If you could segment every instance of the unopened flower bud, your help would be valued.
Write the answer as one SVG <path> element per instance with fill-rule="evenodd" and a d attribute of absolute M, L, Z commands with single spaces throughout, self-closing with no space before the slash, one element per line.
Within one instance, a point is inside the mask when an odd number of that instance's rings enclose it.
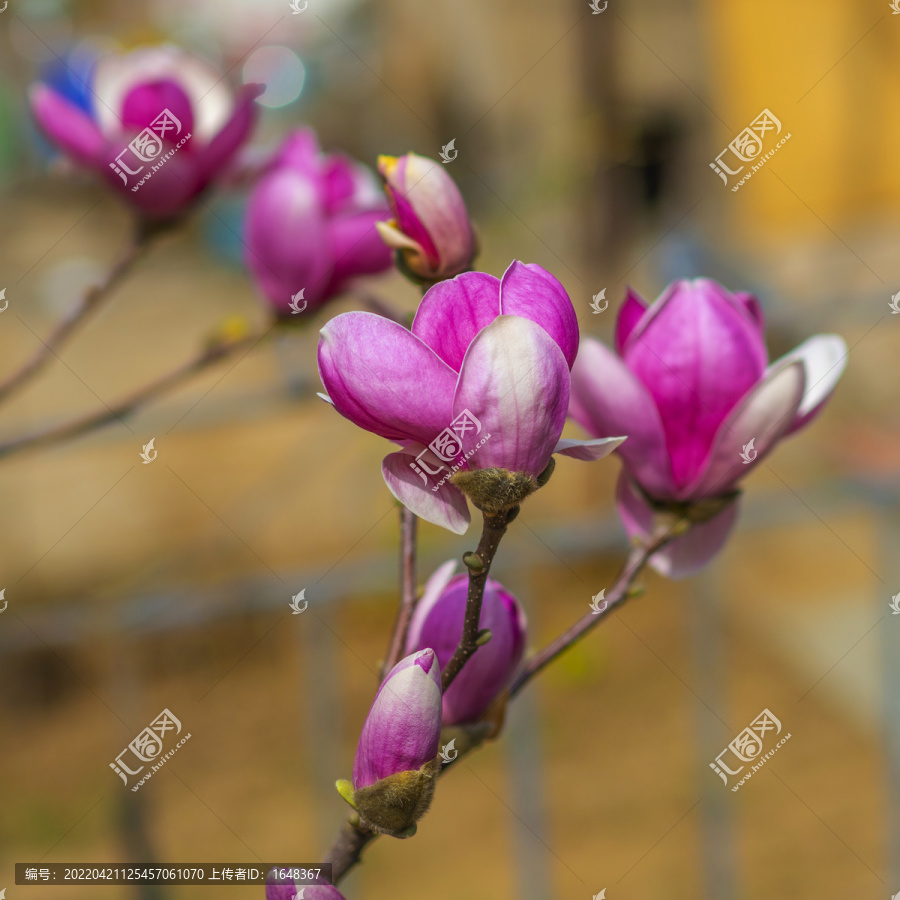
<path fill-rule="evenodd" d="M 441 765 L 437 757 L 442 722 L 440 669 L 435 651 L 427 648 L 407 656 L 394 667 L 381 684 L 362 730 L 354 762 L 352 787 L 345 782 L 339 783 L 338 789 L 372 830 L 398 837 L 406 837 L 414 832 L 416 823 L 428 809 L 434 792 L 434 778 Z"/>

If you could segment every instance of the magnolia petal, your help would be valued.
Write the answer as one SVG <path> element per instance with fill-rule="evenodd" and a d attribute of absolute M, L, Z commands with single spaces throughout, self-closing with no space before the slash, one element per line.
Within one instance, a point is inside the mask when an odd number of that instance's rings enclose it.
<path fill-rule="evenodd" d="M 447 482 L 437 487 L 438 482 L 447 472 L 443 470 L 437 475 L 430 475 L 427 485 L 411 466 L 415 461 L 415 457 L 426 447 L 415 444 L 385 457 L 382 463 L 382 474 L 389 489 L 395 498 L 420 518 L 458 534 L 464 534 L 467 530 L 471 519 L 465 496 L 452 484 Z"/>
<path fill-rule="evenodd" d="M 766 348 L 757 326 L 741 303 L 723 287 L 707 279 L 677 282 L 667 293 L 665 301 L 654 305 L 634 331 L 625 348 L 624 359 L 630 370 L 648 389 L 654 400 L 663 425 L 675 483 L 680 488 L 693 481 L 701 471 L 721 422 L 763 375 L 766 367 Z"/>
<path fill-rule="evenodd" d="M 561 433 L 566 418 L 569 395 L 569 373 L 566 361 L 558 345 L 543 328 L 526 318 L 502 315 L 478 334 L 468 348 L 461 369 L 453 403 L 454 417 L 467 410 L 479 420 L 481 427 L 477 433 L 466 435 L 463 441 L 464 451 L 472 450 L 484 439 L 470 463 L 470 469 L 500 467 L 537 476 L 546 468 Z"/>
<path fill-rule="evenodd" d="M 408 627 L 405 653 L 410 653 L 422 646 L 420 639 L 423 623 L 453 577 L 458 566 L 458 560 L 452 559 L 441 565 L 429 578 L 424 586 L 423 593 L 416 606 Z"/>
<path fill-rule="evenodd" d="M 557 443 L 554 453 L 567 456 L 584 461 L 594 461 L 604 458 L 620 446 L 627 438 L 623 436 L 594 439 L 586 441 L 573 439 L 562 439 Z"/>
<path fill-rule="evenodd" d="M 705 522 L 692 525 L 685 535 L 677 538 L 650 558 L 650 565 L 660 574 L 673 579 L 680 579 L 696 573 L 709 563 L 725 545 L 738 517 L 740 509 L 740 498 L 736 498 L 719 513 Z M 630 539 L 637 538 L 645 542 L 652 532 L 654 525 L 653 511 L 638 493 L 628 476 L 623 472 L 620 476 L 617 488 L 616 503 L 620 518 Z"/>
<path fill-rule="evenodd" d="M 774 365 L 767 375 L 731 413 L 720 427 L 704 469 L 696 481 L 679 492 L 680 499 L 698 498 L 725 493 L 743 476 L 763 459 L 787 431 L 802 400 L 805 383 L 804 369 L 801 360 Z M 741 455 L 745 446 L 752 440 L 756 454 L 752 462 L 746 464 Z"/>
<path fill-rule="evenodd" d="M 778 361 L 779 363 L 789 360 L 798 359 L 802 361 L 806 375 L 806 384 L 804 396 L 796 415 L 785 434 L 790 434 L 804 427 L 816 417 L 829 399 L 845 369 L 849 350 L 844 339 L 837 335 L 826 334 L 811 337 Z"/>
<path fill-rule="evenodd" d="M 661 420 L 649 392 L 631 373 L 620 358 L 602 343 L 592 338 L 584 338 L 571 375 L 571 395 L 569 415 L 590 434 L 602 439 L 624 434 L 629 437 L 618 452 L 631 474 L 651 495 L 670 498 L 674 490 Z"/>
<path fill-rule="evenodd" d="M 618 313 L 616 325 L 615 340 L 616 351 L 622 356 L 628 339 L 641 319 L 647 311 L 648 304 L 638 293 L 629 287 L 626 294 L 626 298 Z"/>
<path fill-rule="evenodd" d="M 469 272 L 435 284 L 425 294 L 420 304 L 410 330 L 436 352 L 439 357 L 455 370 L 459 371 L 468 346 L 479 332 L 496 318 L 500 310 L 500 280 L 491 275 L 478 272 Z"/>
<path fill-rule="evenodd" d="M 457 376 L 433 351 L 400 324 L 368 312 L 349 312 L 332 319 L 321 331 L 318 354 L 320 377 L 336 409 L 360 427 L 391 440 L 400 441 L 413 440 L 427 445 L 444 430 L 452 419 L 452 402 Z"/>
<path fill-rule="evenodd" d="M 236 152 L 249 136 L 256 122 L 258 107 L 255 102 L 256 98 L 266 90 L 265 84 L 245 84 L 235 97 L 235 105 L 229 120 L 201 152 L 200 161 L 206 181 L 211 180 L 217 172 L 230 162 Z"/>
<path fill-rule="evenodd" d="M 525 264 L 514 260 L 504 274 L 500 282 L 500 314 L 518 316 L 529 319 L 542 327 L 554 340 L 562 351 L 570 370 L 576 358 L 579 342 L 579 332 L 577 318 L 573 305 L 563 285 L 549 272 L 536 264 Z"/>
<path fill-rule="evenodd" d="M 45 85 L 38 83 L 31 88 L 29 95 L 32 112 L 40 128 L 52 142 L 60 147 L 74 160 L 80 164 L 99 169 L 105 168 L 106 141 L 94 121 L 79 108 Z"/>

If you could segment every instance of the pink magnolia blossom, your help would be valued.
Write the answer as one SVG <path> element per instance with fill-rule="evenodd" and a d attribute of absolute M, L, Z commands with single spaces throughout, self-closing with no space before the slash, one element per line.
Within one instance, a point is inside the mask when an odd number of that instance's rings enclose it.
<path fill-rule="evenodd" d="M 630 439 L 617 450 L 624 464 L 617 491 L 618 510 L 629 535 L 646 538 L 653 530 L 654 508 L 721 499 L 705 505 L 718 511 L 656 554 L 651 562 L 658 570 L 674 578 L 690 574 L 705 565 L 723 546 L 738 516 L 737 482 L 763 461 L 779 441 L 808 424 L 826 403 L 844 370 L 847 350 L 844 340 L 836 335 L 817 335 L 769 365 L 762 312 L 756 298 L 744 293 L 733 294 L 711 280 L 673 282 L 652 306 L 630 290 L 618 316 L 614 351 L 594 339 L 584 340 L 572 372 L 571 417 L 596 438 L 624 432 Z"/>
<path fill-rule="evenodd" d="M 382 473 L 394 496 L 420 517 L 460 534 L 466 532 L 470 517 L 465 495 L 450 478 L 487 469 L 504 470 L 536 484 L 556 452 L 582 459 L 600 459 L 625 439 L 617 437 L 594 441 L 560 440 L 569 401 L 569 371 L 577 352 L 579 335 L 574 309 L 562 285 L 541 266 L 512 262 L 501 280 L 484 273 L 466 273 L 435 285 L 425 294 L 410 329 L 373 314 L 353 311 L 334 318 L 322 329 L 318 355 L 320 376 L 335 409 L 358 426 L 402 445 L 383 460 Z"/>
<path fill-rule="evenodd" d="M 372 174 L 363 166 L 339 154 L 322 154 L 313 130 L 301 129 L 289 135 L 253 190 L 249 203 L 245 225 L 246 261 L 263 293 L 279 314 L 289 316 L 298 307 L 316 309 L 342 290 L 353 277 L 378 273 L 391 266 L 391 254 L 376 230 L 377 223 L 388 218 L 389 210 Z"/>
<path fill-rule="evenodd" d="M 48 84 L 37 82 L 30 91 L 31 109 L 41 129 L 74 163 L 98 173 L 146 217 L 159 220 L 177 216 L 222 173 L 251 133 L 255 118 L 254 100 L 265 88 L 261 85 L 246 85 L 234 96 L 214 67 L 178 48 L 166 45 L 143 48 L 127 53 L 101 57 L 93 69 L 83 105 Z"/>

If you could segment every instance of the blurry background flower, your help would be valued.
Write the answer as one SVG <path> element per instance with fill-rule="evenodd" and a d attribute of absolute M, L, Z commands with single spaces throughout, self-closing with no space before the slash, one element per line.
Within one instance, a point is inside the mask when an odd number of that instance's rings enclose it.
<path fill-rule="evenodd" d="M 256 114 L 253 101 L 264 88 L 248 84 L 233 95 L 220 73 L 207 63 L 172 45 L 141 48 L 128 53 L 102 55 L 95 63 L 82 66 L 83 76 L 70 67 L 54 67 L 47 82 L 38 82 L 31 90 L 31 108 L 42 131 L 76 164 L 94 170 L 146 216 L 163 219 L 177 215 L 224 170 L 250 134 Z"/>
<path fill-rule="evenodd" d="M 245 259 L 263 295 L 280 315 L 291 315 L 291 298 L 301 290 L 309 309 L 315 309 L 343 290 L 352 278 L 382 272 L 391 265 L 391 254 L 378 235 L 375 224 L 387 217 L 387 207 L 369 170 L 341 154 L 321 154 L 314 131 L 300 128 L 288 136 L 254 188 L 249 201 L 245 226 Z"/>
<path fill-rule="evenodd" d="M 757 299 L 748 294 L 733 294 L 712 280 L 676 281 L 650 308 L 636 293 L 630 292 L 618 315 L 614 352 L 597 340 L 585 339 L 573 369 L 570 415 L 592 435 L 602 437 L 624 433 L 630 437 L 618 451 L 624 463 L 617 494 L 618 508 L 629 535 L 645 538 L 653 531 L 654 502 L 691 505 L 700 522 L 653 557 L 653 565 L 673 578 L 693 573 L 721 549 L 736 519 L 738 500 L 731 495 L 738 480 L 759 464 L 781 439 L 809 423 L 828 400 L 846 365 L 847 344 L 837 335 L 818 335 L 769 366 L 762 311 Z M 698 502 L 722 497 L 722 504 L 712 504 L 710 516 L 699 516 Z"/>

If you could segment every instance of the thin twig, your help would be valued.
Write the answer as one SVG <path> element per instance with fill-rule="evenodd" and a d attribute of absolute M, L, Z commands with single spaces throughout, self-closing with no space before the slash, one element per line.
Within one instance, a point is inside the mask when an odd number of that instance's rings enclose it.
<path fill-rule="evenodd" d="M 160 378 L 142 387 L 116 404 L 64 423 L 22 436 L 0 444 L 0 459 L 26 449 L 31 449 L 71 439 L 117 421 L 121 422 L 125 416 L 170 391 L 219 361 L 245 348 L 249 350 L 271 332 L 269 328 L 266 332 L 252 334 L 229 342 L 216 344 Z"/>
<path fill-rule="evenodd" d="M 77 328 L 110 297 L 112 290 L 131 269 L 147 248 L 153 237 L 161 232 L 162 226 L 140 224 L 125 250 L 99 283 L 88 289 L 68 312 L 55 326 L 50 334 L 30 358 L 17 370 L 0 383 L 0 403 L 25 386 L 47 365 L 58 356 L 58 351 Z"/>
<path fill-rule="evenodd" d="M 540 651 L 530 657 L 515 680 L 510 690 L 510 700 L 541 670 L 579 640 L 608 615 L 612 610 L 621 605 L 629 598 L 631 585 L 652 556 L 672 540 L 675 535 L 672 527 L 659 533 L 647 544 L 633 547 L 615 583 L 604 595 L 605 605 L 601 612 L 591 612 L 586 614 L 565 632 Z"/>
<path fill-rule="evenodd" d="M 417 576 L 416 571 L 417 539 L 417 517 L 406 506 L 400 505 L 400 528 L 401 532 L 400 565 L 401 598 L 388 652 L 381 673 L 381 680 L 399 662 L 403 655 L 409 625 L 417 603 Z"/>

